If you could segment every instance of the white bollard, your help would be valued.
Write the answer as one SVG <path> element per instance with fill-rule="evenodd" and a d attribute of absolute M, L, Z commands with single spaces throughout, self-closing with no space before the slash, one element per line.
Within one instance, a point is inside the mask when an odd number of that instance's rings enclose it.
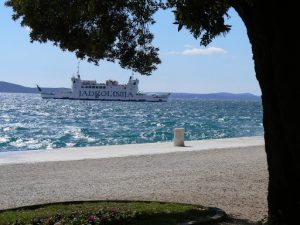
<path fill-rule="evenodd" d="M 174 146 L 177 146 L 184 147 L 184 128 L 175 128 L 174 131 Z"/>

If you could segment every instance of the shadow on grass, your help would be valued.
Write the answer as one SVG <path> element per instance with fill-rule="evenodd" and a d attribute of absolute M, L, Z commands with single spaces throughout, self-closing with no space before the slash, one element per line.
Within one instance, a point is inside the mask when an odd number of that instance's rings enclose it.
<path fill-rule="evenodd" d="M 243 219 L 233 218 L 233 217 L 229 215 L 229 216 L 220 223 L 217 224 L 224 225 L 261 225 L 261 223 L 257 221 L 251 221 L 247 219 Z"/>
<path fill-rule="evenodd" d="M 226 216 L 224 212 L 217 209 L 218 211 L 217 212 L 215 208 L 212 208 L 207 211 L 206 210 L 200 211 L 202 210 L 190 210 L 180 213 L 171 213 L 173 212 L 167 213 L 142 213 L 137 215 L 133 218 L 132 218 L 130 222 L 126 223 L 126 225 L 151 225 L 155 224 L 160 225 L 185 225 L 190 224 L 188 225 L 197 224 L 215 224 L 221 221 L 225 221 Z"/>

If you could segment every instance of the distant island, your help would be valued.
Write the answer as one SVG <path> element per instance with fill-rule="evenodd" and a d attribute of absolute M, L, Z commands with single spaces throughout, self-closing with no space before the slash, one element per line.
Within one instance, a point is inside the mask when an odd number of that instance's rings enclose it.
<path fill-rule="evenodd" d="M 237 93 L 239 94 L 234 93 L 221 92 L 217 93 L 200 94 L 190 93 L 172 93 L 170 97 L 170 98 L 175 99 L 193 99 L 212 100 L 231 100 L 250 101 L 260 101 L 261 99 L 261 97 L 250 93 Z"/>
<path fill-rule="evenodd" d="M 237 94 L 233 93 L 222 92 L 218 93 L 201 94 L 191 93 L 172 93 L 170 97 L 170 99 L 192 99 L 213 100 L 234 100 L 253 101 L 259 101 L 261 100 L 260 96 L 255 95 L 248 93 L 241 93 Z M 37 94 L 38 92 L 37 88 L 33 88 L 27 87 L 20 85 L 6 82 L 0 81 L 0 92 L 13 93 L 28 93 Z M 55 92 L 63 90 L 70 90 L 67 88 L 45 88 L 43 87 L 44 90 L 48 92 Z"/>
<path fill-rule="evenodd" d="M 36 88 L 32 88 L 23 86 L 16 84 L 0 81 L 0 92 L 13 93 L 29 93 L 38 94 L 38 89 Z M 67 88 L 44 88 L 42 89 L 48 92 L 56 92 L 62 90 L 71 90 Z"/>

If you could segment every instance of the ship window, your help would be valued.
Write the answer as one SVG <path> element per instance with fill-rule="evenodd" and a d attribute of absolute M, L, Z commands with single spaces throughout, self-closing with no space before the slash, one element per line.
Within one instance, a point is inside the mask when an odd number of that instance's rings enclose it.
<path fill-rule="evenodd" d="M 104 86 L 103 89 L 106 89 L 106 86 Z"/>
<path fill-rule="evenodd" d="M 98 88 L 102 89 L 102 86 L 101 86 Z"/>
<path fill-rule="evenodd" d="M 136 82 L 134 82 L 133 85 L 136 85 Z"/>
<path fill-rule="evenodd" d="M 87 87 L 90 88 L 91 88 L 91 86 Z"/>
<path fill-rule="evenodd" d="M 95 89 L 95 86 L 92 86 L 93 89 Z"/>
<path fill-rule="evenodd" d="M 126 87 L 123 88 L 126 89 Z"/>
<path fill-rule="evenodd" d="M 81 86 L 81 88 L 84 88 L 84 86 Z"/>

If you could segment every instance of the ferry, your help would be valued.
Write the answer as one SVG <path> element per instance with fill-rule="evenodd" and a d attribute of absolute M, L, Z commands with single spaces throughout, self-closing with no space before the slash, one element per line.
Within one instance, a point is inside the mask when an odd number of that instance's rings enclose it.
<path fill-rule="evenodd" d="M 108 80 L 104 83 L 99 83 L 95 80 L 82 80 L 78 72 L 76 76 L 71 77 L 72 85 L 71 89 L 64 91 L 53 92 L 49 92 L 43 91 L 37 84 L 37 88 L 43 99 L 63 99 L 86 100 L 114 101 L 127 101 L 150 102 L 167 102 L 170 95 L 170 93 L 166 93 L 162 94 L 158 93 L 143 93 L 138 90 L 139 80 L 134 78 L 133 76 L 130 76 L 129 81 L 125 84 L 120 84 L 114 80 Z"/>

